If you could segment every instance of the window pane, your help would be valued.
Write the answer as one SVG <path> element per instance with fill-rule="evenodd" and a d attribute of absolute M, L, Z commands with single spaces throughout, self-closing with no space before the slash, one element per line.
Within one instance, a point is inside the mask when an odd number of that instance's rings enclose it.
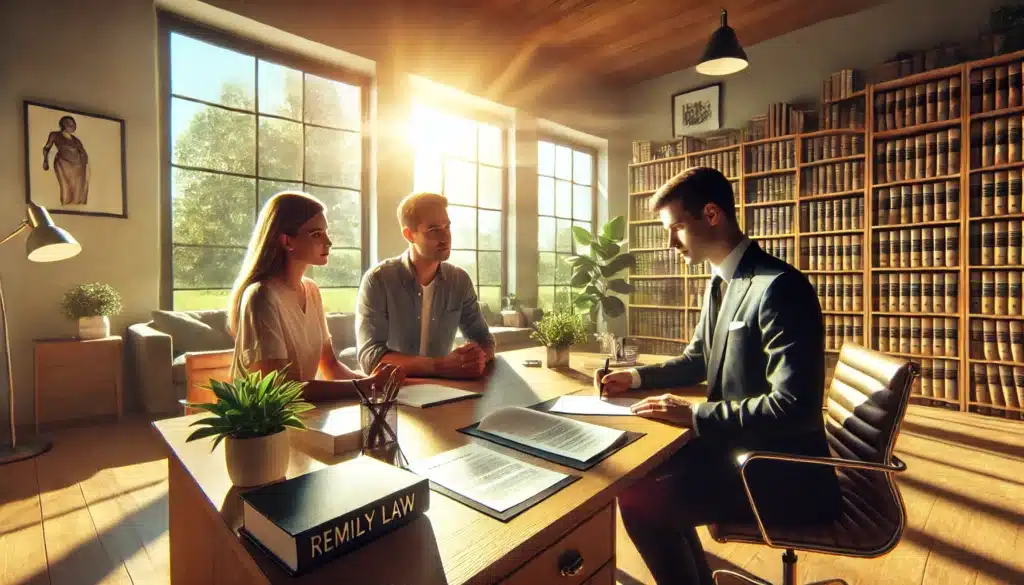
<path fill-rule="evenodd" d="M 558 254 L 556 258 L 555 267 L 555 282 L 558 284 L 568 284 L 571 279 L 572 271 L 572 266 L 566 261 L 572 257 L 570 255 Z"/>
<path fill-rule="evenodd" d="M 553 309 L 554 301 L 554 292 L 555 290 L 553 286 L 540 286 L 538 292 L 538 305 L 544 312 L 546 314 L 550 313 Z"/>
<path fill-rule="evenodd" d="M 245 251 L 243 248 L 201 247 L 189 247 L 174 245 L 172 253 L 173 288 L 231 288 L 239 272 Z"/>
<path fill-rule="evenodd" d="M 172 242 L 182 244 L 247 245 L 255 223 L 255 180 L 219 174 L 181 169 L 173 169 L 171 180 L 172 196 Z"/>
<path fill-rule="evenodd" d="M 280 179 L 301 180 L 303 168 L 302 124 L 278 119 L 261 117 L 259 121 L 259 176 Z"/>
<path fill-rule="evenodd" d="M 540 177 L 538 187 L 538 213 L 541 215 L 547 215 L 551 216 L 555 215 L 555 194 L 554 179 L 546 177 Z"/>
<path fill-rule="evenodd" d="M 497 286 L 490 287 L 484 286 L 479 289 L 478 299 L 481 306 L 485 305 L 494 313 L 498 313 L 501 308 L 501 289 Z"/>
<path fill-rule="evenodd" d="M 501 212 L 481 210 L 478 215 L 479 227 L 479 231 L 478 248 L 482 250 L 501 250 L 502 246 L 502 239 Z"/>
<path fill-rule="evenodd" d="M 557 219 L 556 240 L 557 238 L 556 250 L 560 252 L 571 252 L 572 248 L 571 221 L 569 220 Z"/>
<path fill-rule="evenodd" d="M 476 248 L 477 241 L 476 237 L 477 229 L 476 209 L 470 207 L 450 206 L 448 208 L 448 213 L 452 226 L 452 249 L 472 249 Z"/>
<path fill-rule="evenodd" d="M 339 250 L 335 249 L 330 252 L 327 266 L 310 266 L 309 275 L 320 287 L 358 287 L 362 273 L 361 266 L 361 253 L 357 250 Z"/>
<path fill-rule="evenodd" d="M 479 201 L 478 205 L 483 208 L 498 209 L 502 209 L 503 181 L 503 172 L 501 168 L 491 167 L 481 165 L 478 166 L 479 180 Z"/>
<path fill-rule="evenodd" d="M 552 143 L 542 141 L 538 143 L 538 174 L 549 177 L 554 176 L 555 164 L 555 149 Z"/>
<path fill-rule="evenodd" d="M 539 254 L 538 275 L 538 284 L 545 285 L 554 284 L 556 255 L 549 252 L 542 252 Z"/>
<path fill-rule="evenodd" d="M 573 211 L 572 215 L 574 219 L 588 221 L 592 220 L 593 187 L 581 185 L 573 185 Z"/>
<path fill-rule="evenodd" d="M 559 217 L 572 218 L 572 184 L 567 181 L 556 181 L 556 208 L 555 215 Z"/>
<path fill-rule="evenodd" d="M 476 205 L 476 165 L 458 160 L 448 160 L 445 162 L 444 193 L 451 203 L 455 204 Z M 453 221 L 453 225 L 458 227 L 458 224 Z"/>
<path fill-rule="evenodd" d="M 573 222 L 573 226 L 581 228 L 589 232 L 592 232 L 592 225 L 588 222 Z M 576 243 L 573 237 L 573 249 L 574 253 L 582 254 L 586 253 L 586 247 L 580 246 Z"/>
<path fill-rule="evenodd" d="M 571 180 L 572 176 L 572 150 L 567 147 L 559 145 L 555 147 L 555 176 L 559 179 Z"/>
<path fill-rule="evenodd" d="M 593 160 L 592 156 L 588 153 L 577 151 L 573 151 L 573 182 L 584 185 L 592 185 L 592 180 Z"/>
<path fill-rule="evenodd" d="M 255 59 L 251 57 L 173 32 L 170 36 L 171 81 L 171 93 L 242 109 L 252 110 L 254 106 L 255 86 Z"/>
<path fill-rule="evenodd" d="M 477 274 L 476 251 L 468 251 L 452 250 L 449 262 L 464 269 L 469 275 L 475 285 L 477 278 Z"/>
<path fill-rule="evenodd" d="M 303 100 L 302 85 L 302 72 L 270 62 L 259 60 L 258 65 L 258 81 L 257 85 L 259 100 L 259 112 L 288 118 L 294 120 L 301 120 Z"/>
<path fill-rule="evenodd" d="M 330 313 L 335 313 L 339 312 L 348 313 L 353 313 L 355 310 L 358 288 L 320 288 L 325 312 Z M 336 351 L 343 348 L 335 347 Z"/>
<path fill-rule="evenodd" d="M 261 210 L 269 199 L 276 194 L 283 191 L 304 191 L 303 183 L 293 182 L 270 181 L 261 179 L 257 181 L 259 192 L 259 209 Z"/>
<path fill-rule="evenodd" d="M 448 114 L 440 114 L 443 122 L 440 134 L 434 135 L 442 140 L 442 147 L 445 152 L 467 160 L 473 161 L 477 160 L 477 138 L 478 126 L 475 121 Z"/>
<path fill-rule="evenodd" d="M 481 252 L 478 254 L 479 270 L 479 280 L 478 285 L 501 285 L 501 252 Z M 500 306 L 493 306 L 491 308 L 500 309 Z"/>
<path fill-rule="evenodd" d="M 360 135 L 356 133 L 306 126 L 305 162 L 306 182 L 329 186 L 356 189 L 361 189 L 361 142 Z"/>
<path fill-rule="evenodd" d="M 357 131 L 361 130 L 361 100 L 359 87 L 327 79 L 307 73 L 305 85 L 305 104 L 304 121 L 315 124 L 348 130 Z"/>
<path fill-rule="evenodd" d="M 479 128 L 479 162 L 496 166 L 503 166 L 504 162 L 502 141 L 503 135 L 501 128 L 486 124 L 481 124 Z"/>
<path fill-rule="evenodd" d="M 328 233 L 334 248 L 359 248 L 361 241 L 361 214 L 360 193 L 356 191 L 330 188 L 307 185 L 307 191 L 322 201 L 326 207 L 326 217 L 328 224 Z"/>
<path fill-rule="evenodd" d="M 414 191 L 420 192 L 443 193 L 442 178 L 442 163 L 441 154 L 434 152 L 424 152 L 416 154 L 414 174 Z"/>
<path fill-rule="evenodd" d="M 171 102 L 172 162 L 176 164 L 201 168 L 247 174 L 255 174 L 256 141 L 255 116 L 173 98 Z"/>
<path fill-rule="evenodd" d="M 555 251 L 556 245 L 556 219 L 547 217 L 538 217 L 538 249 L 541 251 Z"/>
<path fill-rule="evenodd" d="M 172 300 L 174 310 L 181 311 L 214 310 L 212 309 L 226 309 L 229 303 L 231 290 L 227 289 L 215 289 L 211 290 L 182 290 L 174 291 Z"/>

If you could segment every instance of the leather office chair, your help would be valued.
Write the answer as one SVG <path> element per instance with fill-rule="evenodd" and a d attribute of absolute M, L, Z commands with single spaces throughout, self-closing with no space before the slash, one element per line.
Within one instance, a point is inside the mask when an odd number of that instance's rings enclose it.
<path fill-rule="evenodd" d="M 737 461 L 757 524 L 721 524 L 709 526 L 712 537 L 719 542 L 738 542 L 764 544 L 777 549 L 783 549 L 783 585 L 797 585 L 795 549 L 845 556 L 871 558 L 886 554 L 898 544 L 906 524 L 905 507 L 892 474 L 906 470 L 906 465 L 892 454 L 908 401 L 913 380 L 921 373 L 917 363 L 897 358 L 847 342 L 843 347 L 827 394 L 824 409 L 826 434 L 833 458 L 808 457 L 764 452 L 738 454 Z M 841 495 L 841 512 L 831 524 L 791 527 L 772 527 L 771 534 L 766 531 L 756 507 L 757 495 L 751 492 L 744 473 L 748 464 L 759 459 L 787 461 L 830 466 L 837 472 Z M 715 582 L 722 575 L 729 575 L 756 585 L 773 585 L 768 581 L 723 569 L 714 572 Z M 818 583 L 845 583 L 840 578 Z"/>
<path fill-rule="evenodd" d="M 208 387 L 211 379 L 223 382 L 230 382 L 230 372 L 234 351 L 230 349 L 198 352 L 189 352 L 185 354 L 186 396 L 182 403 L 188 402 L 195 403 L 208 403 L 217 401 L 215 394 Z M 184 414 L 188 415 L 203 411 L 184 405 Z"/>

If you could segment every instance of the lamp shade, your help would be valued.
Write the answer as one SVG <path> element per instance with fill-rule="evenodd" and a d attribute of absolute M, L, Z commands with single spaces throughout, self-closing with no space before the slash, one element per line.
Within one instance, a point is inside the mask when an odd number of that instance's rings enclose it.
<path fill-rule="evenodd" d="M 50 262 L 64 260 L 80 253 L 81 245 L 65 230 L 55 225 L 46 209 L 34 203 L 28 203 L 28 222 L 31 228 L 26 244 L 26 254 L 29 260 L 35 262 Z"/>
<path fill-rule="evenodd" d="M 748 66 L 748 62 L 746 54 L 739 42 L 735 32 L 727 23 L 727 11 L 723 9 L 721 15 L 721 25 L 712 35 L 696 68 L 699 73 L 707 75 L 719 76 L 731 74 L 740 71 Z"/>

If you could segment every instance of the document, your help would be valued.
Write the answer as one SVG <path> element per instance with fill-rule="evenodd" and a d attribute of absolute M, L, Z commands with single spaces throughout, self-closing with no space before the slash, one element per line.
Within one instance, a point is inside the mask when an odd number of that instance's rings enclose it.
<path fill-rule="evenodd" d="M 468 398 L 474 398 L 481 395 L 478 393 L 436 384 L 417 384 L 402 387 L 396 399 L 399 404 L 420 408 L 451 402 Z"/>
<path fill-rule="evenodd" d="M 479 430 L 528 446 L 582 462 L 587 461 L 615 444 L 626 436 L 624 431 L 596 425 L 522 407 L 506 407 L 498 410 L 486 416 L 478 425 Z"/>
<path fill-rule="evenodd" d="M 413 471 L 450 490 L 480 503 L 500 513 L 531 498 L 565 479 L 567 475 L 535 466 L 477 444 L 471 443 L 410 465 Z"/>
<path fill-rule="evenodd" d="M 633 416 L 630 406 L 638 401 L 632 398 L 613 397 L 601 399 L 595 396 L 586 396 L 566 395 L 558 398 L 547 410 L 548 412 L 564 414 L 621 416 Z"/>

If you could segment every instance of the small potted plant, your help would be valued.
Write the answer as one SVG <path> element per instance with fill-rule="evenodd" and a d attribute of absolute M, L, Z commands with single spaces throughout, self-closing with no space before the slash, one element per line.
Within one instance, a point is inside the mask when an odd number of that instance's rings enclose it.
<path fill-rule="evenodd" d="M 302 399 L 302 390 L 305 384 L 285 378 L 283 370 L 276 370 L 264 375 L 257 371 L 240 377 L 229 383 L 211 380 L 208 388 L 213 391 L 219 401 L 212 403 L 187 403 L 188 406 L 207 411 L 213 415 L 193 422 L 191 426 L 200 426 L 185 441 L 190 441 L 214 436 L 211 452 L 223 440 L 225 444 L 225 455 L 228 473 L 234 486 L 248 487 L 266 484 L 284 477 L 288 468 L 290 449 L 287 426 L 301 430 L 306 428 L 298 415 L 315 407 Z"/>
<path fill-rule="evenodd" d="M 504 299 L 505 307 L 501 310 L 502 320 L 502 324 L 506 327 L 513 327 L 520 328 L 525 327 L 525 316 L 520 309 L 520 302 L 516 294 L 510 292 Z"/>
<path fill-rule="evenodd" d="M 107 284 L 95 283 L 89 283 L 76 286 L 65 293 L 62 303 L 62 307 L 67 317 L 78 322 L 79 338 L 84 339 L 99 339 L 110 335 L 110 326 L 109 317 L 120 313 L 122 309 L 122 301 L 120 296 L 114 288 Z"/>
<path fill-rule="evenodd" d="M 577 315 L 565 310 L 556 310 L 543 318 L 534 325 L 534 329 L 531 333 L 531 338 L 543 344 L 547 349 L 547 368 L 569 367 L 570 348 L 573 345 L 587 342 L 587 327 L 581 315 Z"/>

